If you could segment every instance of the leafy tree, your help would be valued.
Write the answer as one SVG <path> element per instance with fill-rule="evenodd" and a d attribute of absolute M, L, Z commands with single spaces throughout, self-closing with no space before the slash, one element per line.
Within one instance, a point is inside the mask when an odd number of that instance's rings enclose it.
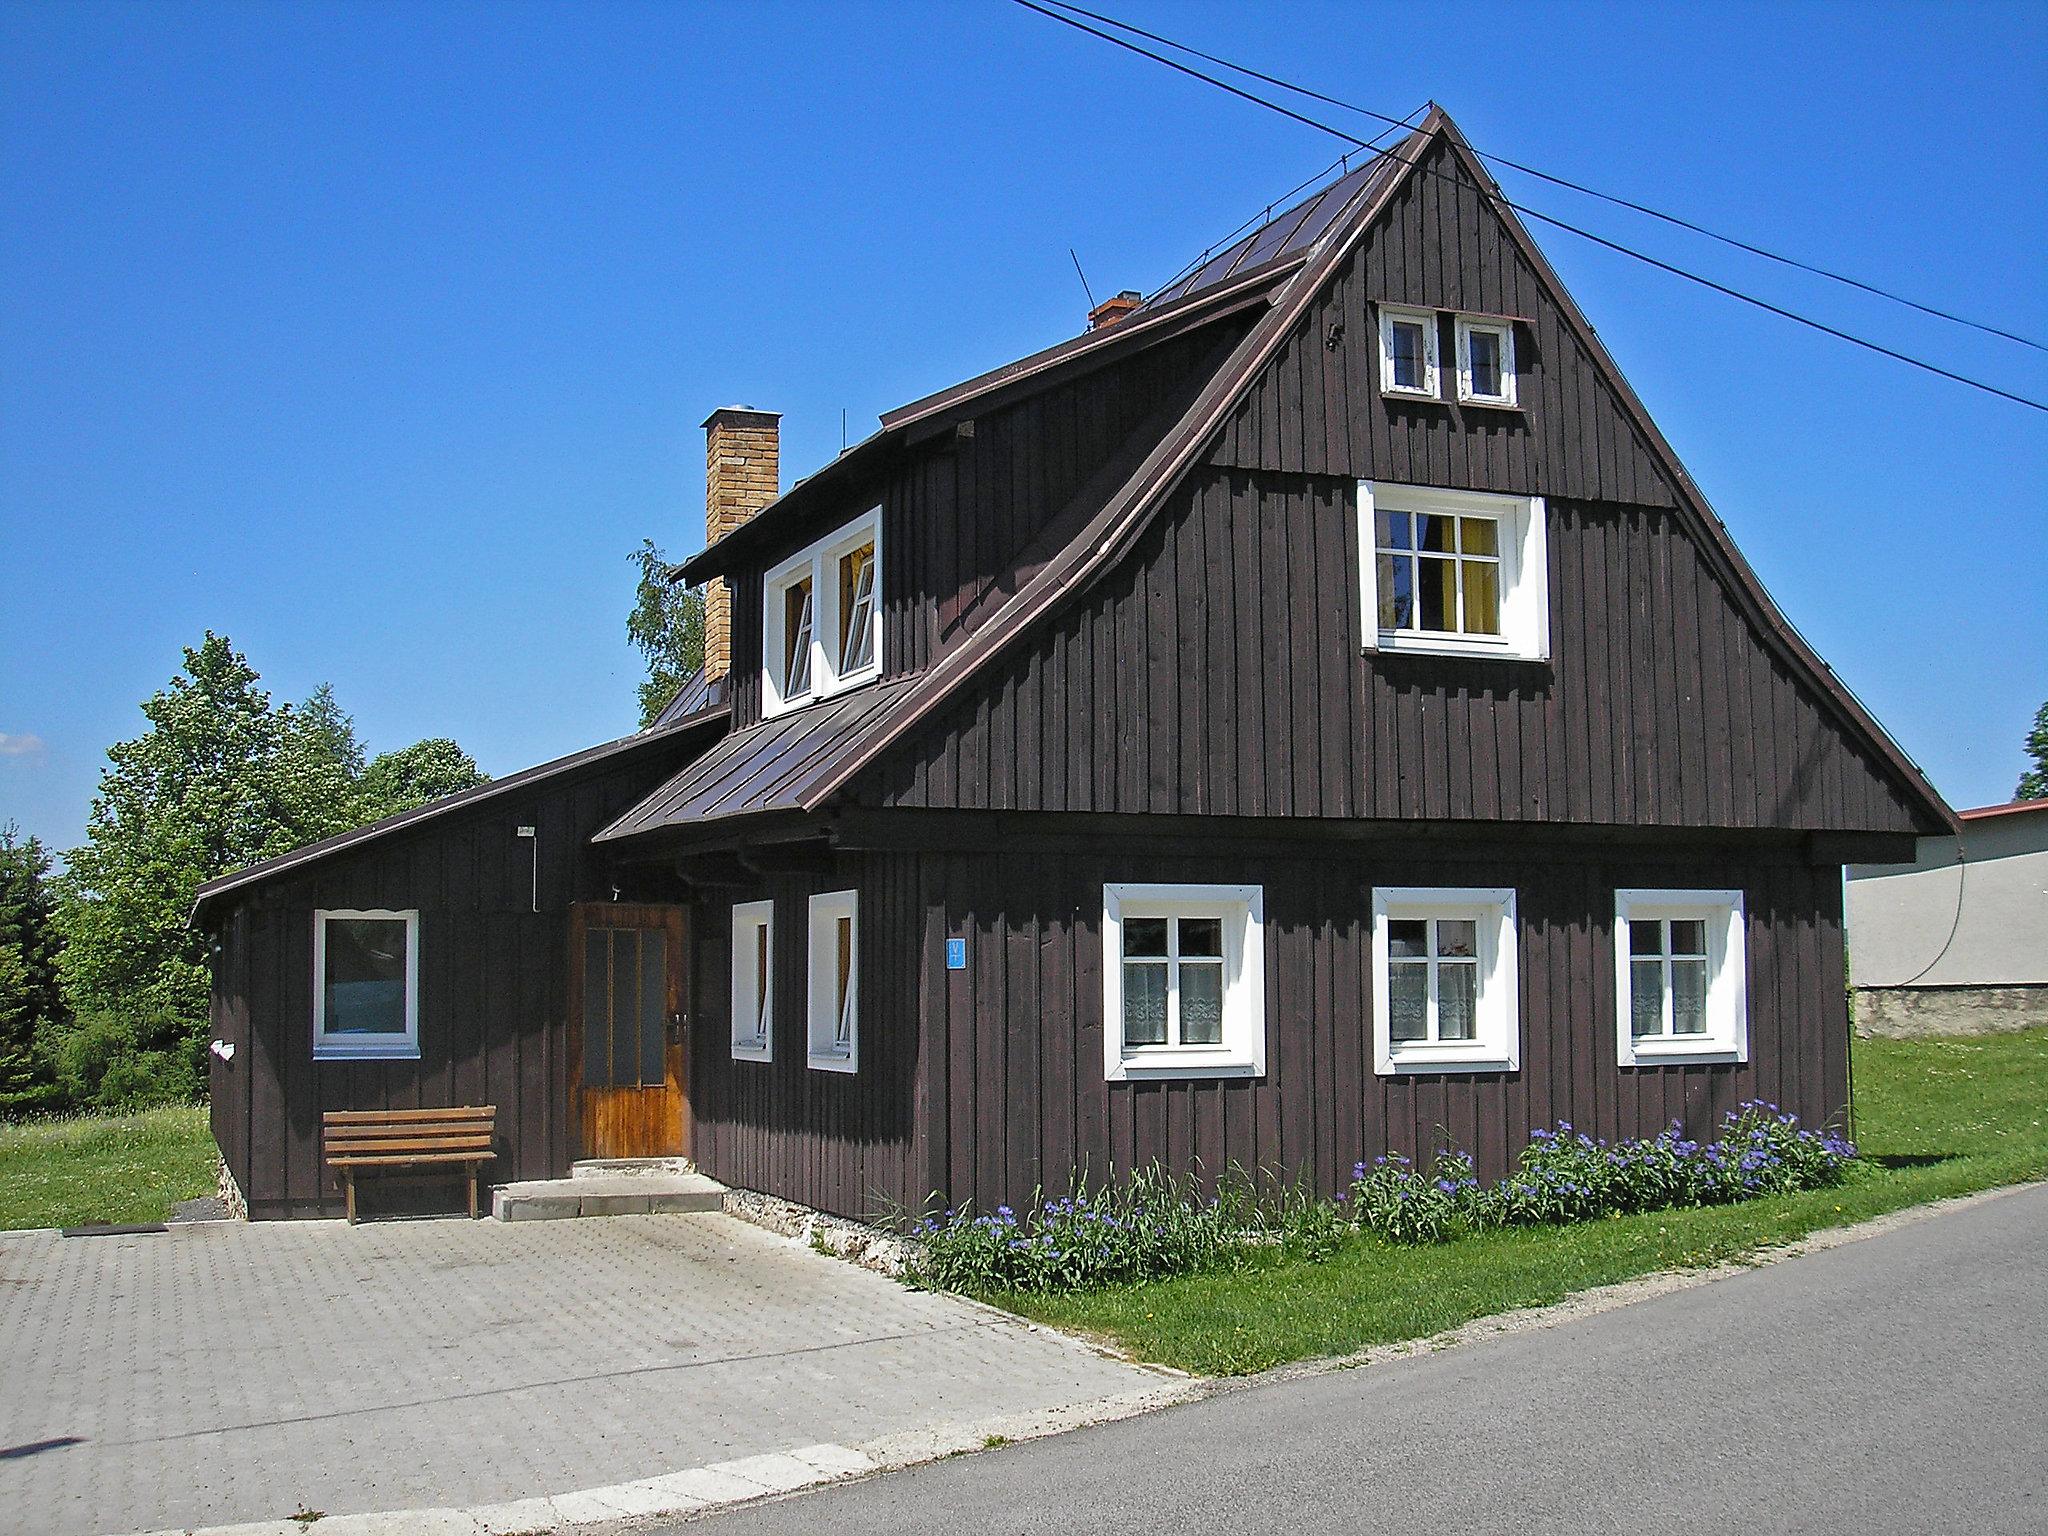
<path fill-rule="evenodd" d="M 628 636 L 645 659 L 649 677 L 639 685 L 640 725 L 649 726 L 703 664 L 704 616 L 702 594 L 668 580 L 669 561 L 651 540 L 644 540 L 631 557 L 640 572 L 633 609 L 627 621 Z"/>
<path fill-rule="evenodd" d="M 2032 767 L 2021 776 L 2014 793 L 2014 798 L 2022 800 L 2048 798 L 2048 702 L 2044 702 L 2034 719 L 2031 729 L 2023 745 L 2032 760 Z"/>
<path fill-rule="evenodd" d="M 488 782 L 490 776 L 481 771 L 474 759 L 449 738 L 428 738 L 404 748 L 380 754 L 364 770 L 358 785 L 357 808 L 361 822 L 376 820 Z"/>
<path fill-rule="evenodd" d="M 21 840 L 17 826 L 0 827 L 0 1103 L 28 1092 L 35 1078 L 37 1040 L 56 1028 L 65 1015 L 57 972 L 63 942 L 54 924 L 57 896 L 49 881 L 50 857 L 37 838 Z"/>
<path fill-rule="evenodd" d="M 209 999 L 204 937 L 185 926 L 196 888 L 204 880 L 323 836 L 351 814 L 349 794 L 334 802 L 335 771 L 318 729 L 301 726 L 295 710 L 274 708 L 255 671 L 227 639 L 209 631 L 199 647 L 185 650 L 183 670 L 141 707 L 150 727 L 140 736 L 112 747 L 89 817 L 87 842 L 71 854 L 57 924 L 67 944 L 60 963 L 67 1000 L 75 1012 L 161 1020 L 193 1042 L 204 1037 Z M 137 1044 L 166 1048 L 176 1042 L 151 1039 Z"/>

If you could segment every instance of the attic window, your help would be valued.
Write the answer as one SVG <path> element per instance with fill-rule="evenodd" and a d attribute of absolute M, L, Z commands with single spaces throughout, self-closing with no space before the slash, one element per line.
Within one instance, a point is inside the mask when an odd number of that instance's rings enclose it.
<path fill-rule="evenodd" d="M 1512 407 L 1517 403 L 1514 333 L 1512 323 L 1459 316 L 1455 327 L 1458 371 L 1458 399 L 1465 403 Z"/>
<path fill-rule="evenodd" d="M 880 675 L 880 520 L 878 507 L 802 550 L 769 571 L 764 581 L 763 712 L 770 716 L 832 695 Z"/>
<path fill-rule="evenodd" d="M 1361 481 L 1359 493 L 1363 638 L 1366 650 L 1543 660 L 1549 657 L 1546 518 L 1543 500 Z"/>
<path fill-rule="evenodd" d="M 1435 399 L 1441 398 L 1437 322 L 1434 312 L 1381 305 L 1379 309 L 1382 395 Z"/>

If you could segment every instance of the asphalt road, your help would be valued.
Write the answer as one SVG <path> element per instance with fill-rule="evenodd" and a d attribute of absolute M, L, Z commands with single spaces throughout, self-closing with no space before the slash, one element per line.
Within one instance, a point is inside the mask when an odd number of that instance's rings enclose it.
<path fill-rule="evenodd" d="M 1144 1417 L 940 1463 L 689 1523 L 691 1533 L 1059 1533 L 1455 1531 L 2048 1532 L 2048 1189 L 2034 1187 L 1856 1242 L 1557 1326 L 1506 1335 L 1442 1354 L 1248 1388 Z"/>

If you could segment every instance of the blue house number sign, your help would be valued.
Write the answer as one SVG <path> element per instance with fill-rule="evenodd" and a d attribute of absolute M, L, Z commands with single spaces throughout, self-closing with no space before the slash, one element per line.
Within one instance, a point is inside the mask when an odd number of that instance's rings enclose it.
<path fill-rule="evenodd" d="M 966 970 L 966 942 L 964 938 L 948 938 L 946 945 L 946 969 L 954 971 Z"/>

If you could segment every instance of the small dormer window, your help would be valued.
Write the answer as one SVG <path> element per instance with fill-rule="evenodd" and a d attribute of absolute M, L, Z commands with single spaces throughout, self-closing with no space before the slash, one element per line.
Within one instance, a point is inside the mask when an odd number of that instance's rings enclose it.
<path fill-rule="evenodd" d="M 1381 390 L 1384 395 L 1435 399 L 1441 397 L 1436 316 L 1431 311 L 1405 309 L 1382 305 L 1380 311 Z"/>
<path fill-rule="evenodd" d="M 880 516 L 877 508 L 800 551 L 769 571 L 764 579 L 763 714 L 772 715 L 827 697 L 880 675 Z"/>
<path fill-rule="evenodd" d="M 1460 316 L 1456 323 L 1459 401 L 1483 405 L 1512 406 L 1516 405 L 1516 373 L 1513 325 L 1508 322 Z"/>

